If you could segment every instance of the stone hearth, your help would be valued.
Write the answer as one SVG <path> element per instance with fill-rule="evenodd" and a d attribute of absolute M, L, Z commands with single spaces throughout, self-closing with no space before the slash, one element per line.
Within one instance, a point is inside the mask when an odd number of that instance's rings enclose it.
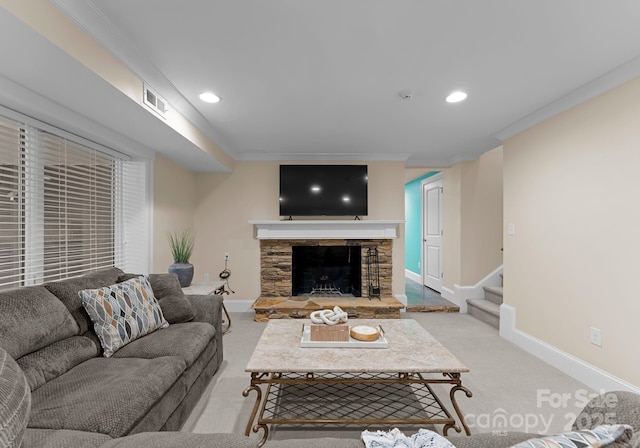
<path fill-rule="evenodd" d="M 349 314 L 350 318 L 400 318 L 400 311 L 404 306 L 401 302 L 392 297 L 385 297 L 381 299 L 345 298 L 336 297 L 326 298 L 305 298 L 305 300 L 295 300 L 283 297 L 259 297 L 252 306 L 255 311 L 255 321 L 264 322 L 273 319 L 308 318 L 311 312 L 323 309 L 331 309 L 336 305 Z"/>

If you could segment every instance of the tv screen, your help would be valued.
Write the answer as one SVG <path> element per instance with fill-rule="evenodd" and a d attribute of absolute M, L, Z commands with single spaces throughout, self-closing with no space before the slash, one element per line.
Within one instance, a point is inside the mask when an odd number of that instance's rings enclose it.
<path fill-rule="evenodd" d="M 366 216 L 368 209 L 367 192 L 368 182 L 366 165 L 280 165 L 280 195 L 279 199 L 281 216 Z"/>

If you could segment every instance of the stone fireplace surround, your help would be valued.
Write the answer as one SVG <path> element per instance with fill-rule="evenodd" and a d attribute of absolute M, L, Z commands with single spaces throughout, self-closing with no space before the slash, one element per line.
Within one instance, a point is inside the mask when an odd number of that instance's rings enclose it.
<path fill-rule="evenodd" d="M 361 281 L 363 298 L 368 298 L 367 259 L 367 248 L 372 247 L 378 247 L 381 296 L 392 297 L 392 244 L 391 240 L 324 239 L 326 240 L 261 240 L 260 244 L 261 254 L 261 297 L 290 297 L 292 293 L 292 247 L 297 246 L 353 246 L 360 247 L 361 255 Z"/>
<path fill-rule="evenodd" d="M 392 297 L 392 239 L 397 238 L 397 227 L 404 221 L 344 220 L 306 220 L 304 221 L 249 221 L 256 228 L 256 236 L 260 241 L 261 275 L 261 297 L 283 297 L 287 298 L 291 296 L 292 269 L 291 264 L 293 246 L 359 246 L 361 251 L 362 298 L 368 298 L 367 259 L 367 249 L 375 246 L 378 250 L 381 297 Z"/>

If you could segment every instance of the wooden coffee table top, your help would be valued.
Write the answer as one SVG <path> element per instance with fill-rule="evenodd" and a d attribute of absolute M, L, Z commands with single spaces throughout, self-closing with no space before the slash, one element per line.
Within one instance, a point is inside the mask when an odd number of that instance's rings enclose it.
<path fill-rule="evenodd" d="M 269 321 L 246 367 L 245 372 L 257 372 L 342 373 L 440 373 L 444 372 L 457 373 L 467 372 L 470 370 L 413 319 L 349 319 L 348 326 L 361 325 L 382 326 L 390 348 L 382 349 L 354 348 L 302 348 L 300 345 L 302 326 L 310 323 L 308 319 L 301 320 L 273 320 Z"/>

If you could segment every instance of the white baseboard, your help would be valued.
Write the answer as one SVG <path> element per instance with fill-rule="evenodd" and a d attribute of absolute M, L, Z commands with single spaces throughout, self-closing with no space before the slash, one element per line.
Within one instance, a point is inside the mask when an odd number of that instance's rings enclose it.
<path fill-rule="evenodd" d="M 508 340 L 529 353 L 597 391 L 607 391 L 624 390 L 640 394 L 640 388 L 603 370 L 584 361 L 516 328 L 516 310 L 512 305 L 502 304 L 500 308 L 500 336 Z"/>
<path fill-rule="evenodd" d="M 412 271 L 405 269 L 405 277 L 406 277 L 416 282 L 421 283 L 422 281 L 421 275 Z"/>
<path fill-rule="evenodd" d="M 454 291 L 448 288 L 444 287 L 443 287 L 441 292 L 441 296 L 446 299 L 451 301 L 455 300 L 455 295 Z"/>
<path fill-rule="evenodd" d="M 467 313 L 467 299 L 476 298 L 484 298 L 484 293 L 483 286 L 495 286 L 500 285 L 501 281 L 500 275 L 503 271 L 503 266 L 501 265 L 479 281 L 476 285 L 470 286 L 461 286 L 455 283 L 453 290 L 443 287 L 441 294 L 442 297 L 452 302 L 460 308 L 459 313 Z"/>
<path fill-rule="evenodd" d="M 465 301 L 464 307 L 464 311 L 455 292 L 449 288 L 443 287 L 441 293 L 441 297 L 453 303 L 459 307 L 461 313 L 466 313 L 466 303 Z"/>
<path fill-rule="evenodd" d="M 406 311 L 406 307 L 408 303 L 408 299 L 407 295 L 403 294 L 395 294 L 394 297 L 402 303 L 404 307 L 401 311 L 402 312 Z"/>
<path fill-rule="evenodd" d="M 228 312 L 253 312 L 253 309 L 251 307 L 255 301 L 253 300 L 244 300 L 224 299 L 224 305 Z"/>

